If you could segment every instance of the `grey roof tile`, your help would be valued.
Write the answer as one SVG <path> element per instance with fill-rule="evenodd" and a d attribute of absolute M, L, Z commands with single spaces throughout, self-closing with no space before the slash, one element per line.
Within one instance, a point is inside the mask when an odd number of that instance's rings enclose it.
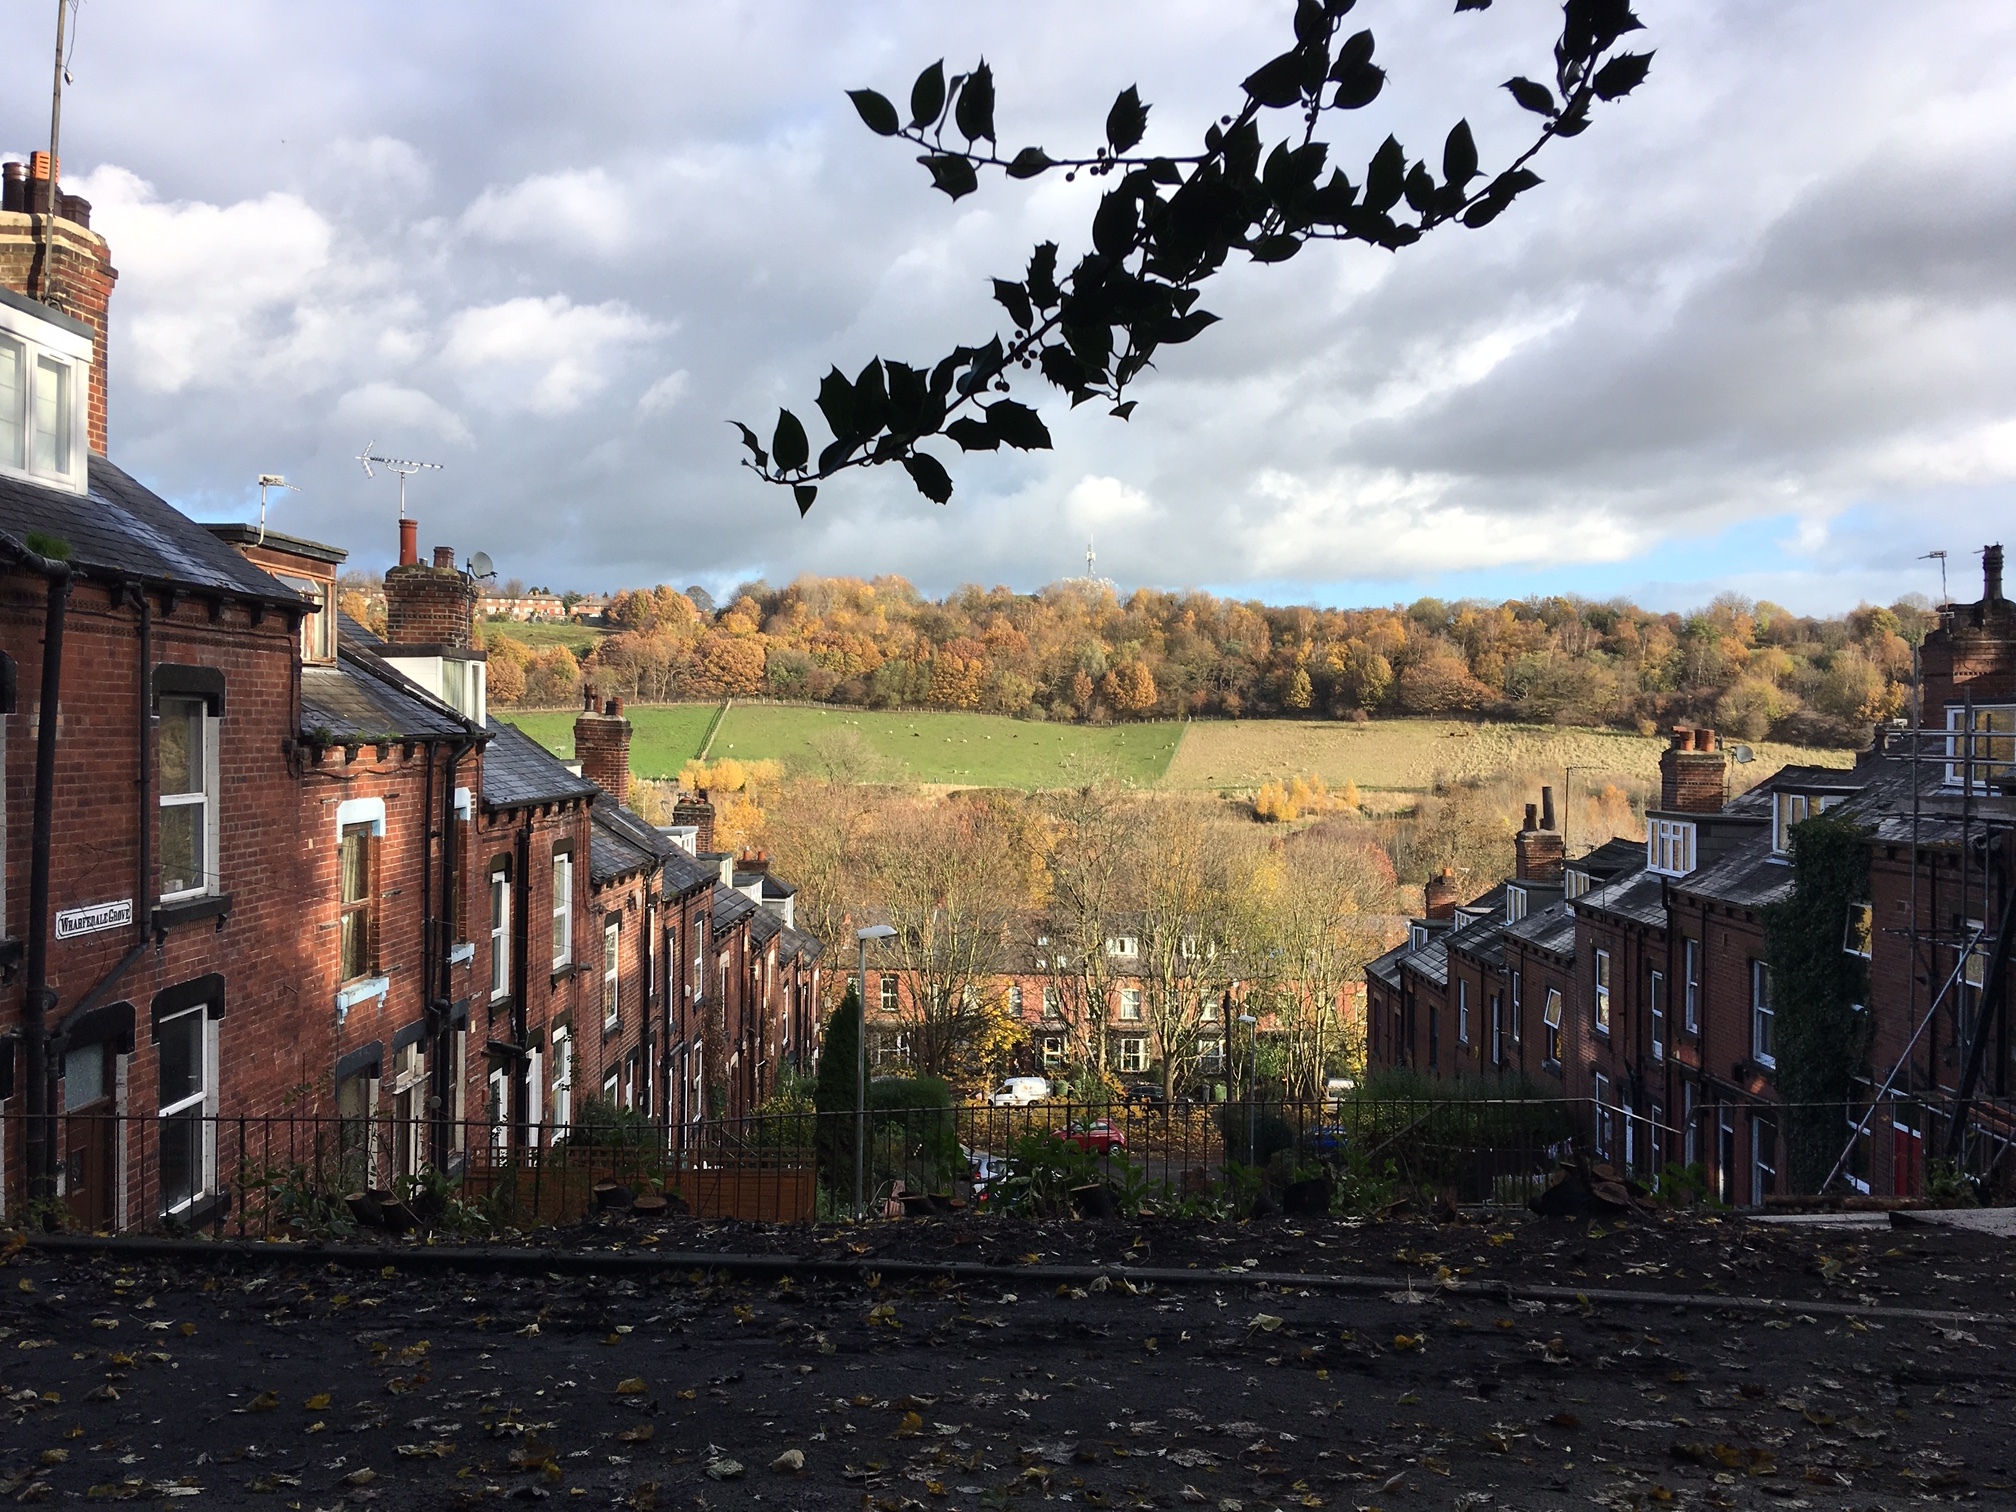
<path fill-rule="evenodd" d="M 364 743 L 382 736 L 425 739 L 451 738 L 466 733 L 467 727 L 458 717 L 368 654 L 348 645 L 340 645 L 335 665 L 304 665 L 301 670 L 302 736 L 335 744 Z"/>
<path fill-rule="evenodd" d="M 493 717 L 486 722 L 493 739 L 484 757 L 483 794 L 486 803 L 501 808 L 596 797 L 602 791 L 595 783 L 571 773 L 559 759 L 512 726 Z"/>

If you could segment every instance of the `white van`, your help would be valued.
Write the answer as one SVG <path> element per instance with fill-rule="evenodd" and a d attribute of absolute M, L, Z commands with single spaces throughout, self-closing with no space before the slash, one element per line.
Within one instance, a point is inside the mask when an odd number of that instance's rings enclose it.
<path fill-rule="evenodd" d="M 1050 1084 L 1045 1078 L 1032 1076 L 1006 1078 L 988 1098 L 989 1104 L 996 1107 L 1025 1106 L 1046 1100 L 1051 1094 Z"/>

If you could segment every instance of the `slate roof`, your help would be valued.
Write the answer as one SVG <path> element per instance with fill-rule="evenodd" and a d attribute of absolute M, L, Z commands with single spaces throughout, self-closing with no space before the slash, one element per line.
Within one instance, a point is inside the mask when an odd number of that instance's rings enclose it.
<path fill-rule="evenodd" d="M 1388 986 L 1397 989 L 1399 984 L 1400 964 L 1412 949 L 1411 942 L 1403 942 L 1368 963 L 1366 969 L 1368 974 L 1375 975 Z"/>
<path fill-rule="evenodd" d="M 623 876 L 657 868 L 677 846 L 640 818 L 604 792 L 594 800 L 591 812 L 591 883 L 600 886 Z"/>
<path fill-rule="evenodd" d="M 1590 890 L 1574 901 L 1575 908 L 1599 910 L 1642 924 L 1664 929 L 1668 922 L 1663 885 L 1665 877 L 1642 868 L 1642 846 L 1640 870 L 1624 874 Z"/>
<path fill-rule="evenodd" d="M 1643 865 L 1646 852 L 1645 841 L 1618 837 L 1610 840 L 1581 857 L 1571 858 L 1566 862 L 1567 866 L 1595 878 L 1607 880 L 1626 870 Z"/>
<path fill-rule="evenodd" d="M 1786 858 L 1773 856 L 1769 833 L 1763 833 L 1737 846 L 1685 878 L 1676 880 L 1676 889 L 1692 895 L 1751 909 L 1761 908 L 1790 896 L 1794 872 Z"/>
<path fill-rule="evenodd" d="M 1445 937 L 1445 949 L 1461 952 L 1465 956 L 1491 966 L 1502 965 L 1504 958 L 1503 936 L 1507 926 L 1500 915 L 1475 922 Z"/>
<path fill-rule="evenodd" d="M 780 962 L 801 959 L 808 962 L 815 960 L 823 953 L 823 946 L 815 936 L 791 926 L 786 926 L 782 931 L 780 947 Z"/>
<path fill-rule="evenodd" d="M 1448 978 L 1447 942 L 1450 937 L 1445 933 L 1434 937 L 1417 950 L 1406 956 L 1403 965 L 1428 981 L 1446 986 Z"/>
<path fill-rule="evenodd" d="M 302 705 L 301 734 L 308 739 L 326 736 L 333 744 L 366 743 L 385 736 L 420 739 L 457 737 L 468 732 L 467 724 L 366 651 L 339 643 L 338 661 L 333 665 L 304 664 L 301 670 Z"/>
<path fill-rule="evenodd" d="M 781 919 L 767 909 L 759 908 L 752 919 L 750 927 L 752 942 L 760 948 L 779 935 L 784 927 Z"/>
<path fill-rule="evenodd" d="M 93 454 L 88 459 L 88 493 L 80 495 L 14 477 L 0 477 L 0 531 L 22 542 L 31 531 L 67 542 L 73 569 L 100 577 L 116 576 L 250 598 L 272 604 L 300 605 L 303 599 L 103 457 Z"/>
<path fill-rule="evenodd" d="M 492 738 L 484 757 L 483 794 L 486 803 L 500 808 L 594 797 L 602 792 L 593 782 L 572 774 L 560 760 L 512 726 L 493 717 L 485 721 Z"/>
<path fill-rule="evenodd" d="M 717 938 L 742 920 L 759 911 L 757 904 L 735 889 L 716 883 L 714 891 L 712 909 L 712 930 Z"/>
<path fill-rule="evenodd" d="M 338 615 L 339 637 L 375 651 L 385 647 L 386 642 L 361 623 L 339 610 Z"/>
<path fill-rule="evenodd" d="M 1538 949 L 1571 959 L 1574 953 L 1575 921 L 1573 910 L 1565 900 L 1555 902 L 1542 909 L 1534 910 L 1524 919 L 1506 927 L 1505 935 Z"/>
<path fill-rule="evenodd" d="M 673 846 L 663 864 L 664 885 L 669 895 L 676 897 L 686 896 L 718 883 L 718 866 L 711 866 L 686 851 L 683 847 Z"/>

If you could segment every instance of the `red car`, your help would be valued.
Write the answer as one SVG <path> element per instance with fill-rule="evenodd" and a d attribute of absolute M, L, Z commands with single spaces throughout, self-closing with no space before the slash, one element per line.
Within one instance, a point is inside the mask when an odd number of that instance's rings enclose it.
<path fill-rule="evenodd" d="M 1124 1130 L 1108 1120 L 1100 1119 L 1095 1121 L 1071 1123 L 1066 1129 L 1056 1131 L 1056 1137 L 1070 1141 L 1087 1152 L 1104 1155 L 1128 1147 Z"/>

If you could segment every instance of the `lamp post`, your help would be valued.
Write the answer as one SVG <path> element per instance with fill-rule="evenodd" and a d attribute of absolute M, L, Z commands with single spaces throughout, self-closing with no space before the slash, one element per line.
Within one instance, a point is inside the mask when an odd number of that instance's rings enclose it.
<path fill-rule="evenodd" d="M 898 931 L 883 923 L 856 930 L 858 953 L 857 992 L 858 1009 L 855 1126 L 856 1153 L 854 1187 L 854 1216 L 858 1223 L 864 1214 L 866 1075 L 866 974 L 869 942 L 892 939 Z"/>
<path fill-rule="evenodd" d="M 1237 1021 L 1247 1027 L 1249 1036 L 1248 1081 L 1249 1138 L 1248 1149 L 1249 1164 L 1257 1164 L 1257 1112 L 1256 1107 L 1257 1085 L 1257 1016 L 1250 1014 L 1240 1014 Z"/>

